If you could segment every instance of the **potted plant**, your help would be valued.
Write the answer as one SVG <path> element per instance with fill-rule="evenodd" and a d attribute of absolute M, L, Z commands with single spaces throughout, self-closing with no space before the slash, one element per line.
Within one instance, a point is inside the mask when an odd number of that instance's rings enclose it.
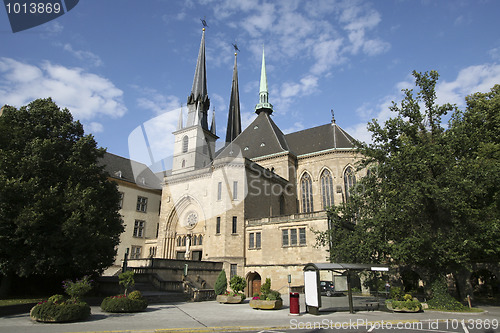
<path fill-rule="evenodd" d="M 271 279 L 266 277 L 266 281 L 261 287 L 261 296 L 255 295 L 250 302 L 250 306 L 255 309 L 265 309 L 270 310 L 277 309 L 281 309 L 283 302 L 281 296 L 279 292 L 271 289 Z"/>
<path fill-rule="evenodd" d="M 90 306 L 85 302 L 81 300 L 81 297 L 92 289 L 92 281 L 88 276 L 84 276 L 82 279 L 74 281 L 69 280 L 63 281 L 63 287 L 65 291 L 70 297 L 68 298 L 59 294 L 51 296 L 48 301 L 40 302 L 31 309 L 30 314 L 30 318 L 34 321 L 55 323 L 58 322 L 68 322 L 81 320 L 85 320 L 90 316 L 91 312 Z"/>
<path fill-rule="evenodd" d="M 400 288 L 395 287 L 391 289 L 391 299 L 386 300 L 386 305 L 387 309 L 396 312 L 409 312 L 413 313 L 422 311 L 422 305 L 417 298 L 413 298 L 411 294 L 405 294 L 403 297 Z"/>
<path fill-rule="evenodd" d="M 230 279 L 230 285 L 232 292 L 227 291 L 223 294 L 217 296 L 217 301 L 220 303 L 224 303 L 235 304 L 240 303 L 246 298 L 243 292 L 242 292 L 246 286 L 246 282 L 244 278 L 237 275 Z"/>

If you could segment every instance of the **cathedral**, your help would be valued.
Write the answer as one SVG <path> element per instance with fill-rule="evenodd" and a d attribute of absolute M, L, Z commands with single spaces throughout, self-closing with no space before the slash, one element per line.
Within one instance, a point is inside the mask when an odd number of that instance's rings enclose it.
<path fill-rule="evenodd" d="M 350 189 L 355 186 L 357 174 L 354 165 L 359 158 L 353 147 L 353 138 L 335 123 L 335 118 L 323 125 L 285 135 L 271 117 L 274 111 L 268 91 L 264 50 L 262 54 L 262 65 L 255 120 L 245 129 L 241 129 L 237 60 L 235 56 L 226 135 L 222 149 L 216 149 L 217 139 L 214 116 L 209 123 L 210 101 L 207 86 L 205 55 L 205 33 L 203 29 L 192 89 L 187 101 L 187 117 L 180 113 L 175 136 L 172 169 L 162 173 L 162 189 L 148 189 L 150 205 L 156 200 L 158 219 L 156 227 L 145 227 L 141 222 L 152 224 L 154 220 L 147 222 L 133 218 L 127 225 L 118 254 L 118 260 L 126 247 L 132 248 L 131 258 L 158 258 L 221 262 L 229 277 L 239 275 L 248 280 L 247 295 L 260 291 L 261 281 L 271 277 L 273 288 L 278 290 L 290 286 L 303 286 L 303 268 L 306 263 L 328 262 L 328 249 L 316 245 L 316 231 L 325 231 L 328 227 L 326 208 L 347 201 Z M 147 194 L 139 194 L 133 202 L 136 215 L 141 214 L 142 204 Z"/>

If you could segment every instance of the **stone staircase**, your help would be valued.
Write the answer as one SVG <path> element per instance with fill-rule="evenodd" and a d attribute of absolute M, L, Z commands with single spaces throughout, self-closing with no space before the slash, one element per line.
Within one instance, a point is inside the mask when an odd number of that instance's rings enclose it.
<path fill-rule="evenodd" d="M 182 292 L 166 291 L 162 291 L 158 289 L 150 282 L 136 282 L 134 288 L 135 290 L 139 290 L 143 296 L 147 299 L 150 304 L 167 303 L 175 303 L 189 301 L 190 298 L 189 295 Z"/>

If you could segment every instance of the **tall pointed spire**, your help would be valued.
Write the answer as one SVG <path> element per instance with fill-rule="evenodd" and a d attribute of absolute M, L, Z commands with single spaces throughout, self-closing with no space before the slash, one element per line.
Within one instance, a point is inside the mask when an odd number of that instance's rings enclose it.
<path fill-rule="evenodd" d="M 241 132 L 241 119 L 240 112 L 239 89 L 238 81 L 237 60 L 237 54 L 235 51 L 235 57 L 233 73 L 231 94 L 230 99 L 228 118 L 226 138 L 226 143 L 232 142 Z"/>
<path fill-rule="evenodd" d="M 202 127 L 206 130 L 208 130 L 208 111 L 210 104 L 207 91 L 206 67 L 205 54 L 205 28 L 203 28 L 202 37 L 193 82 L 192 91 L 187 101 L 188 107 L 188 117 L 187 126 L 192 126 L 198 124 L 197 120 L 199 119 Z"/>
<path fill-rule="evenodd" d="M 212 120 L 211 124 L 210 131 L 212 134 L 216 135 L 216 131 L 215 116 L 215 107 L 213 110 L 212 116 Z"/>
<path fill-rule="evenodd" d="M 264 48 L 263 46 L 262 61 L 261 76 L 260 83 L 259 98 L 259 102 L 255 108 L 257 114 L 260 114 L 260 112 L 265 112 L 270 115 L 273 111 L 273 106 L 269 102 L 269 96 L 267 84 L 267 79 L 265 63 L 265 57 Z"/>

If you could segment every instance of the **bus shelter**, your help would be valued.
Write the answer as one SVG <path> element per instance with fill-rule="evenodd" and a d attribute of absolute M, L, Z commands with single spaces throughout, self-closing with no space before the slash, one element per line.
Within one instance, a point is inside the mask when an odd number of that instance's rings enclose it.
<path fill-rule="evenodd" d="M 354 313 L 353 298 L 351 283 L 351 276 L 354 274 L 365 271 L 386 272 L 390 269 L 386 265 L 367 264 L 339 263 L 309 263 L 304 266 L 304 284 L 306 311 L 312 314 L 317 314 L 322 305 L 321 296 L 322 287 L 320 277 L 320 271 L 329 271 L 338 274 L 335 278 L 336 292 L 347 292 L 348 304 L 350 313 Z"/>

